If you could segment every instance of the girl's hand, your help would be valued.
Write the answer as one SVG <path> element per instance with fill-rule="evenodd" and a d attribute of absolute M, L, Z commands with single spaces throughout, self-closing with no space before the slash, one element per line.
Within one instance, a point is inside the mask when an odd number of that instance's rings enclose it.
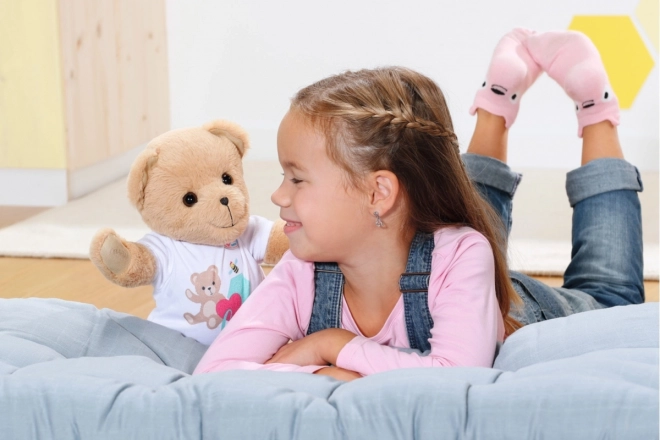
<path fill-rule="evenodd" d="M 348 382 L 362 377 L 359 373 L 349 370 L 338 367 L 331 366 L 317 370 L 314 374 L 329 376 L 335 379 Z"/>
<path fill-rule="evenodd" d="M 292 364 L 301 366 L 316 365 L 334 365 L 339 353 L 348 342 L 353 339 L 356 335 L 346 330 L 340 329 L 326 329 L 307 336 L 301 339 L 282 346 L 272 358 L 265 363 L 279 363 Z"/>

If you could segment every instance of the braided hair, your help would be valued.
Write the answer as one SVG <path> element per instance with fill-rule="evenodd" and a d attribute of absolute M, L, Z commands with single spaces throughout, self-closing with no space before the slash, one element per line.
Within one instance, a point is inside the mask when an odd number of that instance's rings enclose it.
<path fill-rule="evenodd" d="M 469 226 L 484 235 L 490 243 L 495 259 L 495 285 L 499 306 L 503 316 L 507 336 L 521 325 L 508 315 L 511 305 L 522 302 L 510 282 L 506 259 L 506 239 L 503 225 L 494 210 L 481 197 L 471 182 L 460 158 L 459 145 L 442 91 L 431 79 L 410 69 L 399 67 L 388 67 L 346 72 L 326 78 L 300 90 L 292 99 L 291 110 L 298 112 L 305 117 L 325 135 L 328 156 L 344 170 L 351 184 L 358 186 L 363 185 L 362 177 L 373 171 L 386 170 L 393 172 L 400 181 L 408 211 L 407 227 L 421 232 L 432 233 L 441 228 L 452 226 Z"/>

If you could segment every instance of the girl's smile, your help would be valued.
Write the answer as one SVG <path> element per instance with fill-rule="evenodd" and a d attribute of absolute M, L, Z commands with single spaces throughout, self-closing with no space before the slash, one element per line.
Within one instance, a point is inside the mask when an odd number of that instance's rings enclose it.
<path fill-rule="evenodd" d="M 302 227 L 302 223 L 298 222 L 294 222 L 289 220 L 283 219 L 286 223 L 284 227 L 284 233 L 288 236 L 292 233 L 298 230 Z"/>

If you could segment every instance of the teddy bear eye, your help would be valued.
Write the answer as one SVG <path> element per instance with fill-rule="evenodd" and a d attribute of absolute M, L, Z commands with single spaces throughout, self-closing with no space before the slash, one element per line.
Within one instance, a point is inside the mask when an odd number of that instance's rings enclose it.
<path fill-rule="evenodd" d="M 232 178 L 229 174 L 225 173 L 222 176 L 222 180 L 225 185 L 231 185 L 233 182 Z"/>
<path fill-rule="evenodd" d="M 189 192 L 184 195 L 183 200 L 184 205 L 188 207 L 192 207 L 198 200 L 196 194 L 192 193 L 193 192 Z"/>

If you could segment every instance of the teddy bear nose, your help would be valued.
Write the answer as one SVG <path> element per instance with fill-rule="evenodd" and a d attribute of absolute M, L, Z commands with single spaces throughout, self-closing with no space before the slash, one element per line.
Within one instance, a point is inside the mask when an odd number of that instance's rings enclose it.
<path fill-rule="evenodd" d="M 229 202 L 227 197 L 224 197 L 220 199 L 221 204 L 226 205 L 224 206 L 228 205 Z"/>

